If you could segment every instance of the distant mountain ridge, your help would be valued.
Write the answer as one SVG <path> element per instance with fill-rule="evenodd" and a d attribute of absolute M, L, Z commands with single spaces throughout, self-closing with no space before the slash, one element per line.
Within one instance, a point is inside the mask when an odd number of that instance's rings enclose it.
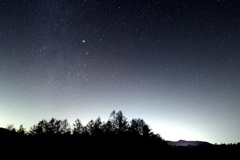
<path fill-rule="evenodd" d="M 189 141 L 183 140 L 175 141 L 171 141 L 167 140 L 166 143 L 167 141 L 168 145 L 173 146 L 194 146 L 205 145 L 203 146 L 209 145 L 213 145 L 211 143 L 203 141 Z"/>

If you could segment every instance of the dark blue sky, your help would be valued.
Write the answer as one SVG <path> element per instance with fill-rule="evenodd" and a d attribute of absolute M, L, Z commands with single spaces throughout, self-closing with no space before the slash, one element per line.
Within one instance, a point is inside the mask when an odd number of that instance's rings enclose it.
<path fill-rule="evenodd" d="M 53 117 L 60 119 L 67 119 L 71 123 L 78 118 L 85 123 L 100 116 L 106 122 L 112 110 L 122 110 L 126 118 L 142 118 L 148 123 L 155 133 L 159 133 L 164 139 L 171 140 L 202 140 L 214 143 L 234 143 L 240 141 L 240 98 L 240 2 L 236 0 L 147 0 L 17 0 L 1 0 L 0 6 L 0 127 L 13 123 L 17 127 L 21 124 L 28 128 L 43 119 L 49 119 Z"/>

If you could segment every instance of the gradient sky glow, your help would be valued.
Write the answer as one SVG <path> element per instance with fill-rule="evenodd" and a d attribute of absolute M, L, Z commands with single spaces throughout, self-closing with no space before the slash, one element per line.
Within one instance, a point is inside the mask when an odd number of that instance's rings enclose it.
<path fill-rule="evenodd" d="M 71 124 L 78 118 L 85 124 L 89 121 L 100 116 L 103 121 L 107 121 L 113 110 L 121 110 L 128 119 L 143 118 L 155 133 L 159 133 L 165 140 L 201 140 L 213 143 L 233 143 L 240 142 L 240 27 L 240 1 L 235 0 L 112 0 L 3 0 L 0 3 L 0 127 L 5 127 L 9 124 L 14 124 L 16 128 L 21 124 L 27 128 L 43 119 L 49 119 L 53 117 L 60 119 L 67 119 Z"/>

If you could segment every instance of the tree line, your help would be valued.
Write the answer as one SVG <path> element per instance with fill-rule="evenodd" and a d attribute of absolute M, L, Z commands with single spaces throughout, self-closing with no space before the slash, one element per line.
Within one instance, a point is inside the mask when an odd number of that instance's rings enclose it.
<path fill-rule="evenodd" d="M 92 156 L 97 155 L 104 158 L 104 154 L 114 154 L 119 151 L 118 156 L 131 155 L 131 154 L 135 156 L 135 152 L 132 151 L 137 149 L 139 153 L 143 153 L 150 148 L 151 151 L 159 150 L 159 148 L 166 148 L 168 143 L 158 134 L 153 133 L 150 127 L 143 119 L 137 118 L 133 118 L 132 120 L 128 121 L 121 111 L 116 112 L 114 109 L 110 115 L 109 119 L 104 123 L 99 116 L 96 120 L 91 120 L 84 126 L 80 120 L 81 119 L 76 119 L 74 123 L 71 126 L 66 119 L 60 120 L 53 118 L 49 120 L 44 119 L 29 128 L 28 132 L 21 124 L 17 130 L 13 125 L 9 125 L 6 129 L 11 133 L 4 137 L 0 135 L 0 140 L 6 151 L 7 150 L 12 150 L 24 152 L 29 152 L 37 154 L 39 152 L 47 153 L 51 155 L 54 154 L 53 149 L 59 153 L 72 152 L 88 153 Z M 136 153 L 136 155 L 142 156 L 141 155 Z"/>
<path fill-rule="evenodd" d="M 136 159 L 146 156 L 151 159 L 158 157 L 180 158 L 193 157 L 198 157 L 207 158 L 211 154 L 221 157 L 226 155 L 230 155 L 234 156 L 238 154 L 240 150 L 240 143 L 230 145 L 208 145 L 192 147 L 194 146 L 183 147 L 169 146 L 165 140 L 158 134 L 153 133 L 150 127 L 143 119 L 137 118 L 133 118 L 132 120 L 128 121 L 121 111 L 116 112 L 114 109 L 110 115 L 109 119 L 105 122 L 99 117 L 94 120 L 90 120 L 85 126 L 78 118 L 71 126 L 67 120 L 59 120 L 55 118 L 48 120 L 43 119 L 35 125 L 31 126 L 28 132 L 21 124 L 17 130 L 13 125 L 8 125 L 6 129 L 0 129 L 0 142 L 5 151 L 18 151 L 22 154 L 33 153 L 46 159 L 46 155 L 52 155 L 56 160 L 56 156 L 62 159 L 62 155 L 66 155 L 75 157 L 74 153 L 78 153 L 82 155 L 88 155 L 88 158 L 96 157 L 99 158 L 106 158 L 106 156 L 115 157 L 115 156 L 124 158 L 129 157 Z M 6 130 L 5 134 L 1 134 Z"/>
<path fill-rule="evenodd" d="M 101 136 L 105 135 L 109 136 L 126 135 L 133 136 L 154 137 L 158 139 L 163 140 L 159 134 L 154 134 L 151 129 L 149 125 L 142 119 L 138 118 L 133 118 L 132 120 L 128 121 L 126 117 L 123 115 L 122 111 L 116 112 L 114 109 L 110 115 L 110 117 L 107 122 L 103 122 L 99 116 L 96 120 L 91 120 L 84 126 L 80 120 L 81 119 L 76 119 L 72 126 L 72 128 L 67 119 L 59 120 L 55 118 L 51 118 L 49 121 L 44 119 L 38 122 L 38 124 L 32 126 L 28 132 L 21 124 L 18 129 L 14 128 L 14 125 L 8 125 L 6 129 L 10 130 L 9 131 L 18 133 L 19 135 L 40 136 L 66 135 L 74 135 L 97 136 Z"/>

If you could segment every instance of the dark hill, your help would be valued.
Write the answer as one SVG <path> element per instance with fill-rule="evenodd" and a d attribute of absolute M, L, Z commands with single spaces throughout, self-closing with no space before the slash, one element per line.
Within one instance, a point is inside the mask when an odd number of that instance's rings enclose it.
<path fill-rule="evenodd" d="M 200 146 L 198 145 L 204 146 L 213 145 L 211 143 L 202 141 L 192 141 L 181 140 L 177 141 L 165 141 L 169 144 L 167 145 L 174 146 Z"/>

